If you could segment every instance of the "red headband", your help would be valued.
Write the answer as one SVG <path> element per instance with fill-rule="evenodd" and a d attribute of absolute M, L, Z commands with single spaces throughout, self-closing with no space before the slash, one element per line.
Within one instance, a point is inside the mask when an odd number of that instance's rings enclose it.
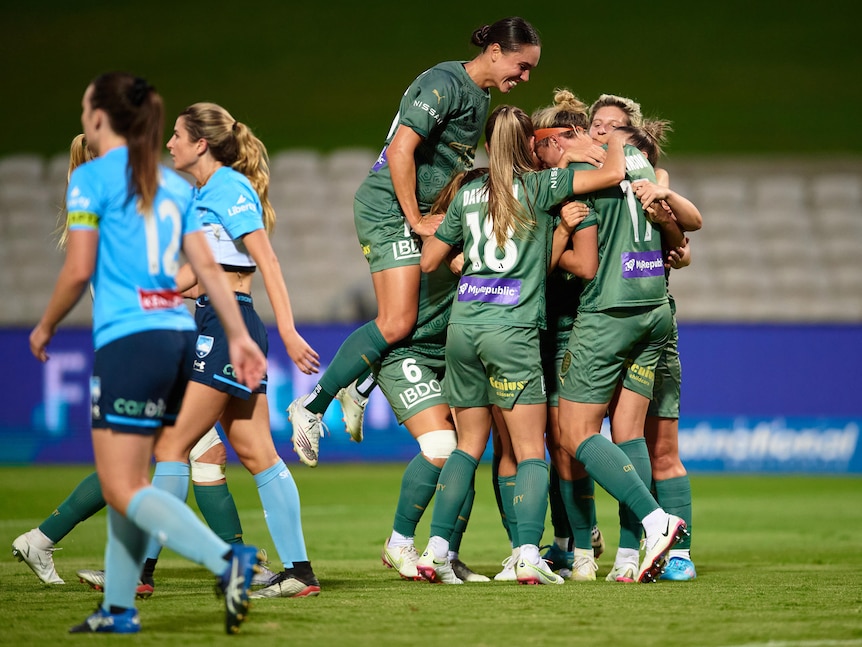
<path fill-rule="evenodd" d="M 538 129 L 534 132 L 536 143 L 554 135 L 560 134 L 564 132 L 575 132 L 575 127 L 572 125 L 564 127 L 556 127 Z"/>

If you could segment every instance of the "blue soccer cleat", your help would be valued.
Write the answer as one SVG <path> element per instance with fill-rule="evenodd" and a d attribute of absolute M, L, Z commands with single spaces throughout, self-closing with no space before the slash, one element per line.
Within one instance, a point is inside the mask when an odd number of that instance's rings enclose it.
<path fill-rule="evenodd" d="M 217 578 L 216 591 L 225 597 L 226 619 L 226 631 L 229 635 L 238 633 L 241 623 L 246 619 L 249 606 L 249 590 L 254 574 L 260 570 L 265 556 L 256 547 L 248 545 L 234 545 L 231 549 L 231 554 L 228 565 L 224 573 Z"/>
<path fill-rule="evenodd" d="M 141 627 L 138 613 L 135 608 L 130 608 L 119 614 L 113 614 L 105 610 L 101 606 L 82 623 L 69 629 L 69 633 L 105 633 L 128 634 L 140 632 Z"/>
<path fill-rule="evenodd" d="M 669 559 L 666 567 L 659 579 L 663 580 L 678 581 L 687 581 L 694 580 L 697 576 L 694 563 L 691 560 L 684 557 L 674 556 Z"/>

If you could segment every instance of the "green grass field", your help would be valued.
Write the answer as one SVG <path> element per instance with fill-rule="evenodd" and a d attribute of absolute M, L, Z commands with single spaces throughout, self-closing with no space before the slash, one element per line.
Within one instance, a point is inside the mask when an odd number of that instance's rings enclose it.
<path fill-rule="evenodd" d="M 88 471 L 87 467 L 4 467 L 0 472 L 0 528 L 8 550 L 0 563 L 0 607 L 3 613 L 2 645 L 98 643 L 212 645 L 230 644 L 363 645 L 670 645 L 804 647 L 862 645 L 862 479 L 838 477 L 693 476 L 695 513 L 693 554 L 700 574 L 696 582 L 625 585 L 602 581 L 612 564 L 617 523 L 616 506 L 604 492 L 597 493 L 599 522 L 609 542 L 608 553 L 599 560 L 599 581 L 552 587 L 527 587 L 506 583 L 447 586 L 403 581 L 380 564 L 380 549 L 391 525 L 402 469 L 399 465 L 321 465 L 316 471 L 291 463 L 303 500 L 303 522 L 309 553 L 323 588 L 318 598 L 257 600 L 239 637 L 224 636 L 222 604 L 214 598 L 211 574 L 166 550 L 156 572 L 156 594 L 139 605 L 144 630 L 138 636 L 86 638 L 65 633 L 94 609 L 100 597 L 76 581 L 75 570 L 100 565 L 105 539 L 104 511 L 72 532 L 54 557 L 65 586 L 43 586 L 26 566 L 15 561 L 9 548 L 14 537 L 39 523 Z M 460 555 L 476 570 L 493 576 L 509 551 L 491 491 L 489 465 L 479 466 L 476 503 Z M 238 466 L 230 466 L 229 476 L 248 540 L 277 555 L 266 530 L 252 478 Z M 427 521 L 420 526 L 416 541 L 421 551 L 427 538 Z"/>

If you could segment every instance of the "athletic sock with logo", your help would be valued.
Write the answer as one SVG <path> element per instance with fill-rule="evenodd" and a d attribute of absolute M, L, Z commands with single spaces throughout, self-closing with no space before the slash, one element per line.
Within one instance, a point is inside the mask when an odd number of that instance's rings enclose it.
<path fill-rule="evenodd" d="M 659 507 L 641 478 L 637 474 L 626 454 L 609 440 L 600 434 L 594 434 L 582 442 L 576 450 L 576 459 L 583 463 L 592 478 L 618 501 L 626 503 L 641 520 Z"/>

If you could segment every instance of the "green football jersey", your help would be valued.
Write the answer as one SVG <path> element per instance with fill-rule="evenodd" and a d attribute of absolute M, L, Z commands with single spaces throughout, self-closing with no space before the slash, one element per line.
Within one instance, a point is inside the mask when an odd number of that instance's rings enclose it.
<path fill-rule="evenodd" d="M 598 226 L 599 266 L 595 278 L 585 284 L 580 300 L 579 312 L 598 312 L 613 308 L 635 307 L 655 305 L 668 301 L 660 231 L 646 216 L 632 189 L 632 183 L 644 179 L 656 182 L 654 170 L 642 153 L 634 147 L 626 145 L 625 149 L 626 161 L 626 177 L 620 185 L 592 194 L 592 212 L 577 228 Z"/>
<path fill-rule="evenodd" d="M 396 344 L 394 348 L 418 348 L 420 352 L 443 355 L 446 339 L 446 332 L 458 279 L 445 263 L 432 273 L 423 273 L 420 282 L 417 322 L 411 334 Z"/>
<path fill-rule="evenodd" d="M 355 195 L 357 200 L 381 213 L 391 213 L 393 203 L 397 204 L 387 157 L 387 149 L 399 126 L 403 124 L 416 132 L 423 140 L 415 152 L 417 184 L 417 201 L 421 212 L 427 213 L 441 190 L 455 173 L 472 168 L 476 149 L 484 128 L 490 105 L 490 91 L 479 87 L 465 71 L 464 62 L 452 61 L 438 64 L 417 77 L 404 94 L 380 155 Z"/>
<path fill-rule="evenodd" d="M 550 169 L 528 173 L 514 183 L 513 189 L 518 200 L 534 217 L 534 227 L 524 234 L 510 235 L 503 250 L 498 247 L 489 216 L 484 175 L 467 184 L 458 192 L 435 235 L 442 241 L 454 246 L 463 243 L 465 260 L 450 318 L 450 322 L 480 324 L 490 324 L 544 328 L 546 323 L 546 279 L 550 256 L 554 221 L 548 211 L 572 195 L 573 169 Z"/>

